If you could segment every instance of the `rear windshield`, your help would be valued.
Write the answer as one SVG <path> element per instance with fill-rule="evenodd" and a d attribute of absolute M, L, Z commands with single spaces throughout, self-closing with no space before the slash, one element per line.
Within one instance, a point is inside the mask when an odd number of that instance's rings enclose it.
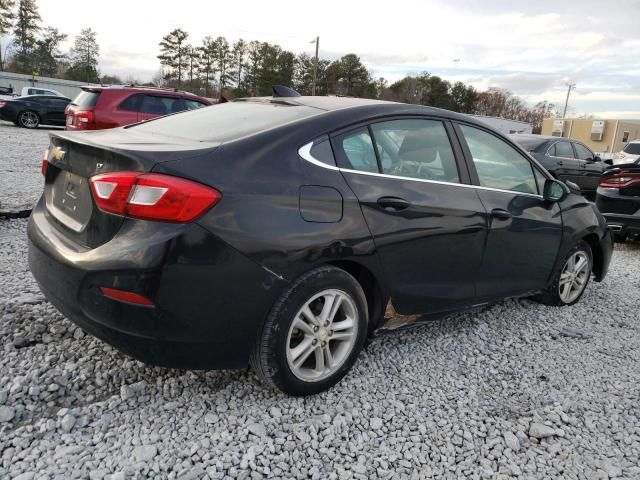
<path fill-rule="evenodd" d="M 528 138 L 529 137 L 520 137 L 517 135 L 510 135 L 511 139 L 518 144 L 525 150 L 529 152 L 536 150 L 543 142 L 544 140 Z"/>
<path fill-rule="evenodd" d="M 265 102 L 235 101 L 220 104 L 157 119 L 141 124 L 130 126 L 141 132 L 164 136 L 176 137 L 203 142 L 223 142 L 232 140 L 318 114 L 324 111 L 306 106 Z"/>
<path fill-rule="evenodd" d="M 626 153 L 632 154 L 635 155 L 640 154 L 640 143 L 630 143 L 622 150 Z"/>
<path fill-rule="evenodd" d="M 72 104 L 80 107 L 87 108 L 95 106 L 100 95 L 100 92 L 81 91 L 83 92 L 79 93 L 73 101 Z"/>

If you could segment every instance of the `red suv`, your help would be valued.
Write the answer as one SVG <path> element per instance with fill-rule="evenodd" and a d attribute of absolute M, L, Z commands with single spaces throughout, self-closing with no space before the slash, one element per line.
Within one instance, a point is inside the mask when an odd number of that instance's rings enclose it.
<path fill-rule="evenodd" d="M 126 125 L 161 116 L 182 111 L 195 109 L 213 104 L 208 99 L 186 92 L 168 89 L 128 86 L 103 86 L 95 87 L 87 86 L 82 88 L 82 92 L 66 107 L 66 130 L 94 130 L 111 128 Z"/>

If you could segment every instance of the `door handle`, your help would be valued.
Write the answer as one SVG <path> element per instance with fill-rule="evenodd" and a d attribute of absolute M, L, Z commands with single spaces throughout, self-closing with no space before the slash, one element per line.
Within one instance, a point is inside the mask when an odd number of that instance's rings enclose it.
<path fill-rule="evenodd" d="M 410 202 L 404 199 L 397 197 L 382 197 L 377 200 L 378 205 L 385 210 L 390 211 L 400 211 L 405 209 L 410 206 Z"/>
<path fill-rule="evenodd" d="M 506 210 L 497 208 L 491 211 L 491 216 L 494 218 L 502 220 L 508 220 L 512 218 L 512 214 Z"/>
<path fill-rule="evenodd" d="M 562 166 L 563 164 L 563 162 L 562 161 L 558 161 L 557 164 L 557 165 Z"/>

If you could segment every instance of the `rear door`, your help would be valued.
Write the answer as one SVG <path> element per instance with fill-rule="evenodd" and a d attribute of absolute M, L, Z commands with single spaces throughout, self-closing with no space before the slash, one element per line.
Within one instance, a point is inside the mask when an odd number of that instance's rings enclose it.
<path fill-rule="evenodd" d="M 64 114 L 66 106 L 69 104 L 69 100 L 62 98 L 46 98 L 47 108 L 47 117 L 48 123 L 58 125 L 65 125 L 65 114 Z"/>
<path fill-rule="evenodd" d="M 555 264 L 562 233 L 561 213 L 558 204 L 545 201 L 542 196 L 545 175 L 527 158 L 511 145 L 493 133 L 476 126 L 460 124 L 458 130 L 468 161 L 472 181 L 479 187 L 477 191 L 489 216 L 489 229 L 485 251 L 477 283 L 477 292 L 480 299 L 488 301 L 539 290 L 544 287 Z"/>
<path fill-rule="evenodd" d="M 547 154 L 555 164 L 555 170 L 558 178 L 564 181 L 568 180 L 578 184 L 579 186 L 582 182 L 583 174 L 582 162 L 576 158 L 570 141 L 561 140 L 552 145 L 547 152 Z"/>
<path fill-rule="evenodd" d="M 596 156 L 592 151 L 582 144 L 578 142 L 572 142 L 576 156 L 580 160 L 583 171 L 583 177 L 582 181 L 584 186 L 583 190 L 593 193 L 597 190 L 602 172 L 604 171 L 604 165 L 602 161 L 595 161 Z"/>
<path fill-rule="evenodd" d="M 332 143 L 337 161 L 347 182 L 359 199 L 364 216 L 372 234 L 390 287 L 393 304 L 397 311 L 403 314 L 430 312 L 442 312 L 472 305 L 475 297 L 475 281 L 481 261 L 486 235 L 486 214 L 475 190 L 468 185 L 468 173 L 461 165 L 461 154 L 458 146 L 450 140 L 452 134 L 451 125 L 438 119 L 412 118 L 401 118 L 360 127 L 332 136 Z"/>
<path fill-rule="evenodd" d="M 141 121 L 158 117 L 173 113 L 171 108 L 175 98 L 166 96 L 144 94 L 138 111 L 138 121 Z"/>

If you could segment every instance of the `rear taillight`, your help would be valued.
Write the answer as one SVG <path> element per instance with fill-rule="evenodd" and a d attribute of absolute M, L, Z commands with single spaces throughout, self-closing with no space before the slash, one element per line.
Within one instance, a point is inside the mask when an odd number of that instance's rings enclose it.
<path fill-rule="evenodd" d="M 640 174 L 632 173 L 621 173 L 611 176 L 607 176 L 601 178 L 599 186 L 607 188 L 622 188 L 630 186 L 636 184 L 640 184 Z"/>
<path fill-rule="evenodd" d="M 222 197 L 221 193 L 215 189 L 192 181 L 161 174 L 132 172 L 115 172 L 103 174 L 90 178 L 90 182 L 94 199 L 99 208 L 106 212 L 134 218 L 169 222 L 184 223 L 192 221 L 218 202 Z"/>
<path fill-rule="evenodd" d="M 93 124 L 95 119 L 94 112 L 92 111 L 78 111 L 74 113 L 74 121 L 75 125 L 85 128 L 87 128 L 89 124 Z"/>
<path fill-rule="evenodd" d="M 41 166 L 41 172 L 43 176 L 46 176 L 48 165 L 49 148 L 46 148 L 43 153 L 42 161 Z"/>

